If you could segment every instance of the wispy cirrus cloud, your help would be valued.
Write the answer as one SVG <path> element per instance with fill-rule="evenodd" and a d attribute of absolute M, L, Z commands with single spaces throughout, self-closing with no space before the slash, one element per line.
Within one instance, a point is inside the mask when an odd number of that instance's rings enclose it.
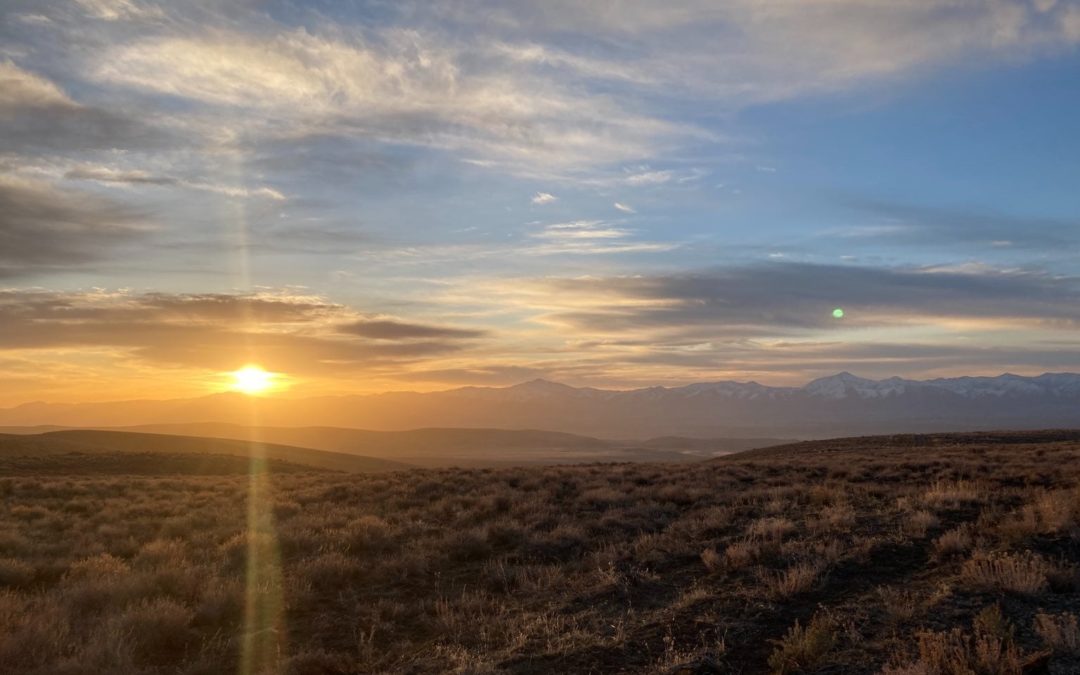
<path fill-rule="evenodd" d="M 250 187 L 228 185 L 197 181 L 166 175 L 159 175 L 139 170 L 121 170 L 105 166 L 81 165 L 64 172 L 64 178 L 71 180 L 87 180 L 109 185 L 143 185 L 172 186 L 209 192 L 230 197 L 258 197 L 281 201 L 286 199 L 285 195 L 275 189 L 266 186 Z"/>
<path fill-rule="evenodd" d="M 970 209 L 945 208 L 867 199 L 846 202 L 857 211 L 869 215 L 874 219 L 871 223 L 855 227 L 835 228 L 824 231 L 824 235 L 855 240 L 871 238 L 881 243 L 910 246 L 927 246 L 960 245 L 966 248 L 982 247 L 1052 250 L 1080 245 L 1080 219 L 1056 218 L 1041 216 L 1021 216 Z"/>
<path fill-rule="evenodd" d="M 525 249 L 525 253 L 536 255 L 573 254 L 580 255 L 602 255 L 630 253 L 657 252 L 671 250 L 678 245 L 668 242 L 646 241 L 638 239 L 634 231 L 600 220 L 580 220 L 545 225 L 540 231 L 532 233 L 530 237 L 545 242 L 539 246 Z"/>
<path fill-rule="evenodd" d="M 649 156 L 656 143 L 691 132 L 690 127 L 619 107 L 613 98 L 602 94 L 580 98 L 571 89 L 527 69 L 511 70 L 484 51 L 465 51 L 443 36 L 410 29 L 388 29 L 333 36 L 297 29 L 256 34 L 221 31 L 196 36 L 165 36 L 132 41 L 112 47 L 87 75 L 100 83 L 156 94 L 168 95 L 229 111 L 248 111 L 273 134 L 336 134 L 368 138 L 390 143 L 405 143 L 481 156 L 522 171 L 590 166 Z M 280 128 L 285 119 L 291 123 L 288 132 Z"/>

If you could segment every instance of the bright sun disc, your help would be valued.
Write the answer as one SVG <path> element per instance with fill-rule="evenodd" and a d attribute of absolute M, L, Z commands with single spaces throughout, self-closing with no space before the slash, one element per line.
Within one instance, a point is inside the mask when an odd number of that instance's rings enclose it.
<path fill-rule="evenodd" d="M 252 366 L 248 365 L 232 373 L 233 381 L 233 389 L 248 394 L 257 394 L 265 391 L 271 387 L 273 383 L 274 375 L 257 366 Z"/>

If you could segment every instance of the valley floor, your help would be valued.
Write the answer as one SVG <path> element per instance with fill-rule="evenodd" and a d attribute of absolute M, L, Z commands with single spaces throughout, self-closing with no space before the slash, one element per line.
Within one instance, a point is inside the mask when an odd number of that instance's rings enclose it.
<path fill-rule="evenodd" d="M 694 464 L 631 464 L 484 470 L 423 470 L 367 475 L 290 471 L 220 475 L 102 475 L 100 458 L 94 472 L 0 477 L 0 671 L 27 673 L 520 673 L 797 673 L 979 674 L 1080 673 L 1080 440 L 1028 432 L 1021 436 L 897 437 L 818 443 Z"/>

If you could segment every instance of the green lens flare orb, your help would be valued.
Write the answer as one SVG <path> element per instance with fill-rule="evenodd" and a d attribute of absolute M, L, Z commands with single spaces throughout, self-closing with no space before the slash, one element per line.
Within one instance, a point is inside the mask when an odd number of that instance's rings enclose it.
<path fill-rule="evenodd" d="M 839 319 L 844 317 L 844 310 L 841 308 L 837 308 L 832 311 L 832 317 Z"/>

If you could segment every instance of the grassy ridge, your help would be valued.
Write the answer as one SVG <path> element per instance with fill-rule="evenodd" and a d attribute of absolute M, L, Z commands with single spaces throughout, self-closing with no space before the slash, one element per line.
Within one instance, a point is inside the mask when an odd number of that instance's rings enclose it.
<path fill-rule="evenodd" d="M 392 460 L 318 450 L 302 447 L 237 440 L 97 430 L 63 430 L 34 435 L 0 435 L 0 457 L 37 456 L 72 453 L 89 454 L 114 453 L 167 454 L 194 454 L 231 455 L 245 458 L 254 456 L 322 469 L 359 473 L 401 470 L 411 467 L 406 464 Z"/>

